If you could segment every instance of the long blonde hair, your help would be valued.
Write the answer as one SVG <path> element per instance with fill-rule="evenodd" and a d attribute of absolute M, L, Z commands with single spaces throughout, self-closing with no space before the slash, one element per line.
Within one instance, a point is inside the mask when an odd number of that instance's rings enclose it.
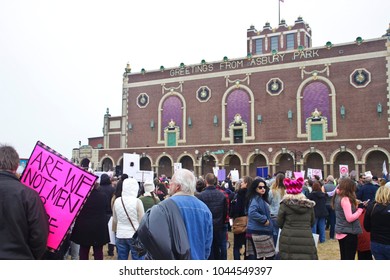
<path fill-rule="evenodd" d="M 375 196 L 375 200 L 376 202 L 381 204 L 388 205 L 390 202 L 390 187 L 384 186 L 380 186 L 377 191 Z"/>
<path fill-rule="evenodd" d="M 279 192 L 281 197 L 283 197 L 284 196 L 286 192 L 285 191 L 285 186 L 283 182 L 285 175 L 281 173 L 280 173 L 276 175 L 275 179 L 270 188 L 273 195 L 274 196 Z"/>

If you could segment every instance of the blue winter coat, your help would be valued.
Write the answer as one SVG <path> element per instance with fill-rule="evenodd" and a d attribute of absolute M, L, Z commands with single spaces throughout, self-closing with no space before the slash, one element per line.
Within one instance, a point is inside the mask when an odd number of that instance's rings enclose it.
<path fill-rule="evenodd" d="M 250 202 L 248 210 L 248 214 L 247 233 L 253 233 L 261 235 L 273 235 L 273 229 L 270 215 L 270 211 L 268 203 L 263 200 L 260 196 L 255 196 Z M 268 225 L 264 224 L 269 221 Z"/>

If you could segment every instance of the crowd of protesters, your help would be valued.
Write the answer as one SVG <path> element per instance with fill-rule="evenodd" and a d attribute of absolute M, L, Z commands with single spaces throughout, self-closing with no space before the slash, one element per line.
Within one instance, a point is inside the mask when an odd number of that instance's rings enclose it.
<path fill-rule="evenodd" d="M 317 243 L 338 242 L 340 255 L 334 257 L 344 260 L 365 259 L 390 260 L 390 182 L 366 172 L 355 181 L 355 173 L 337 180 L 331 175 L 324 179 L 317 176 L 309 179 L 299 178 L 289 178 L 281 171 L 268 178 L 244 176 L 240 179 L 233 181 L 230 175 L 224 180 L 219 180 L 212 172 L 198 178 L 188 169 L 177 169 L 171 179 L 164 175 L 156 176 L 153 181 L 139 182 L 125 174 L 118 177 L 101 174 L 60 248 L 57 252 L 47 251 L 48 226 L 47 215 L 38 194 L 21 183 L 16 172 L 19 164 L 19 156 L 13 147 L 0 144 L 0 259 L 69 259 L 87 260 L 92 257 L 97 260 L 104 259 L 103 247 L 108 249 L 107 254 L 112 257 L 116 255 L 119 260 L 178 259 L 228 260 L 228 231 L 233 232 L 233 259 L 238 260 L 244 259 L 283 260 L 318 260 Z"/>

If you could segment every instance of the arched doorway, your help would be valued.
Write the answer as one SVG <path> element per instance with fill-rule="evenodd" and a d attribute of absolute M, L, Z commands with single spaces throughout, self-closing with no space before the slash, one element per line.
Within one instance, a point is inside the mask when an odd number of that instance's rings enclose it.
<path fill-rule="evenodd" d="M 260 167 L 264 167 L 268 166 L 266 160 L 264 156 L 260 154 L 258 154 L 251 158 L 251 161 L 249 165 L 249 173 L 248 175 L 253 178 L 257 176 L 257 168 Z M 243 174 L 241 175 L 245 175 L 247 174 Z"/>
<path fill-rule="evenodd" d="M 180 160 L 181 165 L 182 163 L 182 168 L 189 169 L 187 170 L 194 171 L 194 164 L 192 158 L 189 156 L 183 156 Z"/>
<path fill-rule="evenodd" d="M 173 171 L 172 170 L 172 166 L 173 166 L 172 162 L 169 157 L 165 156 L 164 156 L 160 158 L 158 165 L 158 176 L 160 176 L 163 174 L 164 174 L 171 179 Z"/>
<path fill-rule="evenodd" d="M 283 153 L 282 155 L 281 153 L 279 160 L 279 164 L 277 165 L 276 172 L 280 171 L 283 172 L 289 171 L 293 172 L 294 170 L 294 160 L 292 155 L 288 153 Z"/>
<path fill-rule="evenodd" d="M 109 158 L 105 158 L 102 163 L 102 171 L 106 172 L 109 171 L 113 171 L 113 163 L 111 159 Z"/>
<path fill-rule="evenodd" d="M 319 153 L 314 152 L 309 154 L 308 154 L 305 159 L 304 166 L 305 174 L 308 174 L 308 169 L 319 169 L 322 171 L 323 177 L 325 176 L 324 171 L 324 164 L 323 159 Z"/>
<path fill-rule="evenodd" d="M 81 161 L 80 165 L 83 169 L 88 170 L 90 162 L 91 161 L 87 158 L 85 158 Z"/>
<path fill-rule="evenodd" d="M 240 158 L 236 155 L 231 155 L 227 157 L 226 156 L 226 160 L 224 164 L 225 164 L 226 174 L 227 175 L 229 174 L 231 170 L 237 170 L 239 171 L 239 175 L 240 177 L 244 174 L 241 174 L 241 162 Z"/>
<path fill-rule="evenodd" d="M 152 165 L 150 159 L 147 157 L 141 157 L 140 160 L 140 170 L 151 171 L 152 171 Z"/>
<path fill-rule="evenodd" d="M 216 161 L 214 157 L 210 155 L 204 155 L 202 158 L 202 166 L 201 175 L 204 177 L 205 174 L 209 173 L 213 173 L 213 167 L 215 167 L 215 165 Z"/>
<path fill-rule="evenodd" d="M 383 162 L 386 162 L 386 167 L 387 165 L 387 156 L 381 151 L 373 151 L 368 154 L 368 155 L 366 159 L 366 163 L 365 168 L 366 171 L 371 171 L 371 173 L 375 176 L 379 177 L 383 177 L 382 170 L 383 172 Z"/>
<path fill-rule="evenodd" d="M 339 171 L 340 165 L 348 165 L 348 170 L 350 171 L 354 170 L 355 166 L 355 164 L 353 156 L 348 152 L 341 152 L 336 155 L 333 168 L 333 174 L 328 174 L 331 175 L 332 175 L 337 178 L 340 178 L 340 169 Z"/>

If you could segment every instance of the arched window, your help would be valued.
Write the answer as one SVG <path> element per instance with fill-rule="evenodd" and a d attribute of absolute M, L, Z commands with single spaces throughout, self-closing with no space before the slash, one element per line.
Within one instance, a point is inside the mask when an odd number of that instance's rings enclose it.
<path fill-rule="evenodd" d="M 228 89 L 223 97 L 222 104 L 222 140 L 232 143 L 245 143 L 245 140 L 254 140 L 254 111 L 253 94 L 250 89 L 243 85 L 240 85 L 238 89 L 236 85 Z M 237 117 L 239 117 L 239 121 L 237 121 Z"/>
<path fill-rule="evenodd" d="M 299 87 L 297 93 L 297 137 L 306 138 L 309 140 L 324 140 L 330 136 L 337 136 L 336 107 L 336 93 L 335 88 L 331 81 L 325 77 L 320 76 L 316 76 L 315 79 L 311 77 L 303 81 Z"/>
<path fill-rule="evenodd" d="M 158 125 L 159 131 L 159 136 L 158 143 L 163 144 L 165 143 L 168 146 L 175 146 L 179 143 L 185 143 L 186 125 L 185 127 L 186 109 L 185 101 L 183 96 L 178 93 L 174 92 L 170 92 L 163 97 L 160 101 L 159 108 L 159 115 L 158 117 L 159 121 Z"/>
<path fill-rule="evenodd" d="M 312 82 L 305 87 L 303 91 L 303 107 L 301 112 L 302 116 L 302 131 L 307 133 L 306 128 L 306 122 L 307 118 L 312 117 L 312 113 L 316 110 L 320 113 L 322 117 L 326 117 L 328 121 L 327 123 L 328 125 L 327 130 L 331 132 L 331 108 L 329 100 L 329 89 L 327 85 L 322 82 Z"/>

